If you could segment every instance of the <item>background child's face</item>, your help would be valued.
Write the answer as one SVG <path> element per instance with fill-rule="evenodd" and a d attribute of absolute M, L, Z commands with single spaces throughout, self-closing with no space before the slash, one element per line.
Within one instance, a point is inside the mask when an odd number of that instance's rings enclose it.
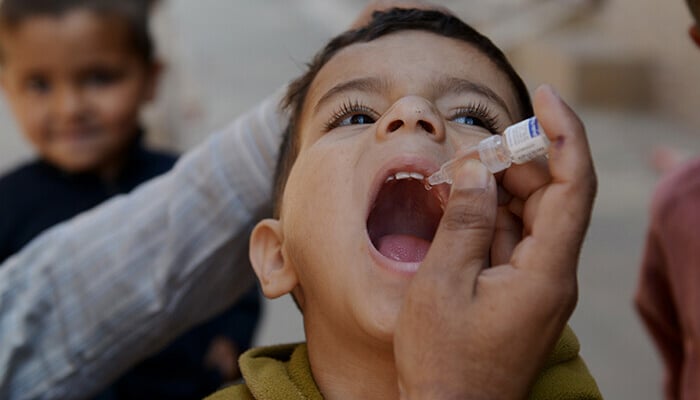
<path fill-rule="evenodd" d="M 2 72 L 2 83 L 9 102 L 22 131 L 43 157 L 64 170 L 75 172 L 99 170 L 116 161 L 136 133 L 140 107 L 153 96 L 155 81 L 155 68 L 143 60 L 132 47 L 127 23 L 115 17 L 101 16 L 85 10 L 75 10 L 60 17 L 40 16 L 29 18 L 3 34 L 2 45 L 5 61 Z"/>
<path fill-rule="evenodd" d="M 312 84 L 305 102 L 300 124 L 301 146 L 299 155 L 289 176 L 282 203 L 281 218 L 284 260 L 296 268 L 307 329 L 316 325 L 343 335 L 354 333 L 390 341 L 405 287 L 425 256 L 441 216 L 448 189 L 445 185 L 429 191 L 419 179 L 399 179 L 408 173 L 427 176 L 452 156 L 458 147 L 473 144 L 519 119 L 521 112 L 509 80 L 487 57 L 467 43 L 425 32 L 405 31 L 366 43 L 353 45 L 341 51 L 322 68 Z"/>

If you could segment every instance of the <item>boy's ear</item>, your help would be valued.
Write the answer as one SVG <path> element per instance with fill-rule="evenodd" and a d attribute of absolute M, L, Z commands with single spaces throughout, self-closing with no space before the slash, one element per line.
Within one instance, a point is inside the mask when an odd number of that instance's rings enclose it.
<path fill-rule="evenodd" d="M 298 279 L 294 268 L 285 260 L 282 248 L 283 239 L 280 221 L 275 219 L 264 219 L 256 225 L 251 235 L 249 249 L 249 254 L 251 262 L 259 281 L 264 294 L 267 298 L 276 298 L 291 292 L 298 285 Z"/>
<path fill-rule="evenodd" d="M 690 27 L 689 32 L 691 38 L 698 47 L 700 47 L 700 25 L 696 23 L 697 24 L 694 24 Z"/>

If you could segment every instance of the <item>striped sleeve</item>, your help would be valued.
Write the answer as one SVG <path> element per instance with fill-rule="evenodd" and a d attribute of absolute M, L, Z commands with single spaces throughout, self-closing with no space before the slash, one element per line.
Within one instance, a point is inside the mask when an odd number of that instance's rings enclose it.
<path fill-rule="evenodd" d="M 261 210 L 266 209 L 270 200 L 271 182 L 281 135 L 286 119 L 279 110 L 280 91 L 184 156 L 170 172 L 142 185 L 129 195 L 120 196 L 46 232 L 0 266 L 0 399 L 67 399 L 88 397 L 112 381 L 132 365 L 162 347 L 181 332 L 233 303 L 255 281 L 252 272 L 237 260 L 247 258 L 247 238 L 251 227 Z"/>

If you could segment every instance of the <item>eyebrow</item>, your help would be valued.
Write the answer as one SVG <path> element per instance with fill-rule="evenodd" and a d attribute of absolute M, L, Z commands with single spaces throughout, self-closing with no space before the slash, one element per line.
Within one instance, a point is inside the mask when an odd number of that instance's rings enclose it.
<path fill-rule="evenodd" d="M 476 93 L 487 98 L 500 106 L 508 115 L 512 117 L 511 112 L 502 98 L 491 89 L 488 87 L 465 79 L 453 77 L 443 77 L 437 81 L 434 89 L 435 93 L 453 93 L 457 94 L 464 93 Z"/>
<path fill-rule="evenodd" d="M 322 96 L 316 104 L 314 108 L 315 114 L 319 110 L 324 103 L 328 102 L 333 98 L 345 92 L 352 91 L 358 91 L 370 93 L 380 93 L 390 86 L 387 80 L 375 77 L 366 77 L 343 82 L 333 87 Z"/>

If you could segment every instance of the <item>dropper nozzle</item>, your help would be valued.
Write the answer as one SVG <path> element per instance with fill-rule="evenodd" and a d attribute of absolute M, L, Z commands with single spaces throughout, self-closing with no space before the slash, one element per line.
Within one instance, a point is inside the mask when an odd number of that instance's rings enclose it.
<path fill-rule="evenodd" d="M 445 163 L 440 168 L 440 169 L 428 177 L 427 181 L 430 186 L 434 186 L 442 183 L 453 184 L 453 177 L 455 172 L 467 159 L 474 158 L 478 155 L 478 145 L 469 148 L 464 151 L 460 155 Z"/>
<path fill-rule="evenodd" d="M 490 172 L 497 173 L 509 167 L 512 163 L 521 164 L 545 154 L 550 143 L 536 118 L 532 117 L 506 128 L 503 135 L 494 135 L 484 139 L 476 145 L 459 152 L 456 157 L 442 165 L 440 169 L 427 178 L 427 184 L 433 186 L 444 183 L 452 184 L 455 171 L 469 158 L 478 158 Z"/>

